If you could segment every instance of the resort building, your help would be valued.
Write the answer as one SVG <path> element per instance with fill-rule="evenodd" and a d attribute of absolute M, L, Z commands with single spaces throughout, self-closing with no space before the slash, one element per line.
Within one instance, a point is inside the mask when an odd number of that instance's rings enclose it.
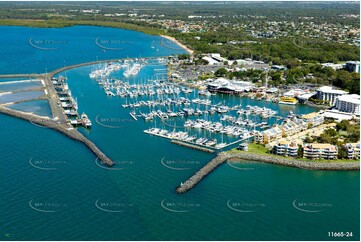
<path fill-rule="evenodd" d="M 285 136 L 292 135 L 300 131 L 300 127 L 295 123 L 293 121 L 287 120 L 285 123 L 278 127 L 282 130 L 282 135 Z"/>
<path fill-rule="evenodd" d="M 212 58 L 218 62 L 222 62 L 221 63 L 228 61 L 226 58 L 221 57 L 221 55 L 217 53 L 214 53 L 210 54 L 211 57 Z"/>
<path fill-rule="evenodd" d="M 228 94 L 239 94 L 245 91 L 249 91 L 253 89 L 256 85 L 251 82 L 241 81 L 231 81 L 227 79 L 223 78 L 219 78 L 214 81 L 208 83 L 207 88 L 210 92 L 214 92 Z"/>
<path fill-rule="evenodd" d="M 283 96 L 290 97 L 296 97 L 301 96 L 307 94 L 311 93 L 310 92 L 309 90 L 297 89 L 291 89 L 290 91 L 283 93 Z"/>
<path fill-rule="evenodd" d="M 255 130 L 254 133 L 254 141 L 257 143 L 263 143 L 263 136 L 264 138 L 263 132 Z"/>
<path fill-rule="evenodd" d="M 259 143 L 265 143 L 265 144 L 282 138 L 283 131 L 282 130 L 280 127 L 275 127 L 264 131 L 263 134 L 263 140 Z"/>
<path fill-rule="evenodd" d="M 360 143 L 349 143 L 344 145 L 344 149 L 347 151 L 347 155 L 348 159 L 360 159 Z"/>
<path fill-rule="evenodd" d="M 270 69 L 275 70 L 279 70 L 277 71 L 283 70 L 287 70 L 287 67 L 286 67 L 282 65 L 274 65 L 270 67 L 272 68 Z"/>
<path fill-rule="evenodd" d="M 329 67 L 333 69 L 334 70 L 339 70 L 344 68 L 344 65 L 343 64 L 327 63 L 323 63 L 321 64 L 323 68 Z"/>
<path fill-rule="evenodd" d="M 203 58 L 202 56 L 202 59 L 207 61 L 208 63 L 208 65 L 219 65 L 219 62 L 208 56 L 204 56 Z"/>
<path fill-rule="evenodd" d="M 345 69 L 349 71 L 349 72 L 353 72 L 360 73 L 360 62 L 358 61 L 348 61 L 347 63 L 346 61 L 345 68 Z"/>
<path fill-rule="evenodd" d="M 282 136 L 291 136 L 302 131 L 307 129 L 308 128 L 308 124 L 304 121 L 301 119 L 297 119 L 289 120 L 291 119 L 286 119 L 284 123 L 280 126 L 279 127 L 282 131 Z"/>
<path fill-rule="evenodd" d="M 302 115 L 301 118 L 309 125 L 316 126 L 321 125 L 324 121 L 324 116 L 317 112 L 313 112 L 305 115 Z"/>
<path fill-rule="evenodd" d="M 336 98 L 340 96 L 348 94 L 348 92 L 341 90 L 336 90 L 329 86 L 321 86 L 317 91 L 316 97 L 319 99 L 329 103 L 332 106 L 334 106 L 336 102 Z"/>
<path fill-rule="evenodd" d="M 323 114 L 321 115 L 323 115 L 325 119 L 330 119 L 334 120 L 338 122 L 341 122 L 343 120 L 360 119 L 357 116 L 350 113 L 341 112 L 335 109 L 331 109 L 333 110 L 325 110 Z"/>
<path fill-rule="evenodd" d="M 281 142 L 276 143 L 274 147 L 273 148 L 274 152 L 276 155 L 292 157 L 297 157 L 298 150 L 298 146 L 296 144 L 284 141 L 279 141 Z"/>
<path fill-rule="evenodd" d="M 335 107 L 336 109 L 342 112 L 351 113 L 356 115 L 360 115 L 360 95 L 355 94 L 352 94 L 348 95 L 344 95 L 336 98 L 336 102 Z"/>
<path fill-rule="evenodd" d="M 266 130 L 259 134 L 255 134 L 254 138 L 255 142 L 267 144 L 268 143 L 272 143 L 279 140 L 283 138 L 283 137 L 292 136 L 301 132 L 308 129 L 308 123 L 304 121 L 301 119 L 297 119 L 289 120 L 291 119 L 286 119 L 284 123 L 282 125 Z"/>
<path fill-rule="evenodd" d="M 304 158 L 313 159 L 328 159 L 326 160 L 332 159 L 336 159 L 337 157 L 338 151 L 337 146 L 329 144 L 325 144 L 313 143 L 311 144 L 305 144 L 303 147 L 303 156 Z"/>

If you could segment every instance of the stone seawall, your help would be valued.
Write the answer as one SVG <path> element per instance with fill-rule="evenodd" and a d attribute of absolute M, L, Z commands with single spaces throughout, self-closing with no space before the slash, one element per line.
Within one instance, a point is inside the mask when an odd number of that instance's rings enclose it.
<path fill-rule="evenodd" d="M 261 162 L 274 164 L 287 166 L 301 168 L 301 169 L 322 170 L 360 170 L 360 161 L 351 162 L 353 161 L 347 162 L 343 162 L 321 161 L 306 161 L 289 158 L 286 158 L 268 155 L 254 154 L 245 152 L 235 153 L 235 154 L 230 153 L 226 154 L 227 160 L 233 159 L 231 160 L 244 160 L 257 161 Z"/>
<path fill-rule="evenodd" d="M 70 125 L 60 124 L 50 118 L 42 117 L 35 115 L 9 109 L 8 108 L 0 107 L 0 113 L 26 120 L 34 124 L 50 128 L 55 130 L 65 135 L 70 138 L 83 143 L 106 165 L 111 166 L 114 164 L 112 160 L 107 157 L 96 145 L 84 136 Z"/>
<path fill-rule="evenodd" d="M 229 152 L 221 152 L 214 158 L 192 176 L 185 182 L 175 189 L 178 194 L 185 193 L 190 190 L 200 182 L 203 178 L 209 174 L 216 168 L 223 163 L 228 160 L 237 161 L 241 162 L 242 160 L 257 161 L 261 162 L 287 166 L 299 168 L 303 169 L 316 170 L 330 170 L 339 171 L 356 170 L 360 170 L 360 161 L 341 162 L 323 161 L 325 162 L 315 161 L 304 161 L 295 159 L 291 159 L 280 157 L 268 155 L 255 154 L 246 152 L 233 153 Z"/>

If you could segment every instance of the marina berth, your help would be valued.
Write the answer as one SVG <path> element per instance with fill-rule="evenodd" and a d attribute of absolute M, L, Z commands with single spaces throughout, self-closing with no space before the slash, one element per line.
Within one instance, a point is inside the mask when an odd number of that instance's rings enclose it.
<path fill-rule="evenodd" d="M 131 76 L 136 76 L 139 72 L 142 69 L 143 65 L 139 63 L 136 63 L 130 67 L 128 64 L 126 71 L 122 74 L 127 78 Z"/>
<path fill-rule="evenodd" d="M 245 108 L 240 105 L 233 105 L 229 106 L 222 103 L 213 103 L 210 90 L 195 90 L 189 87 L 183 87 L 163 79 L 154 79 L 140 80 L 130 83 L 127 79 L 123 80 L 109 76 L 105 76 L 95 79 L 104 90 L 106 96 L 117 96 L 125 101 L 120 107 L 132 109 L 129 114 L 136 122 L 140 118 L 147 122 L 157 122 L 159 119 L 163 128 L 152 128 L 144 130 L 145 133 L 173 140 L 178 140 L 185 143 L 199 147 L 209 147 L 216 150 L 222 149 L 234 144 L 242 140 L 251 140 L 258 131 L 255 129 L 265 129 L 270 127 L 269 121 L 274 119 L 279 123 L 281 119 L 276 118 L 277 112 L 269 108 L 249 105 Z M 237 92 L 242 92 L 246 90 L 242 87 L 254 87 L 250 83 L 240 81 L 231 83 L 227 80 L 221 78 L 216 80 L 228 88 L 232 88 Z M 173 119 L 183 123 L 180 125 L 172 125 Z M 196 132 L 207 132 L 202 134 Z M 176 130 L 170 130 L 176 127 Z M 193 97 L 189 96 L 193 93 Z M 197 92 L 199 97 L 196 96 Z"/>

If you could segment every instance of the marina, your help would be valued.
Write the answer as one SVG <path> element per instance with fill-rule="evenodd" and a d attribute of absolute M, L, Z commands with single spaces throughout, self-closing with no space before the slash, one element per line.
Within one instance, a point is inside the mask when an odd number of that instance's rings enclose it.
<path fill-rule="evenodd" d="M 231 105 L 227 104 L 218 96 L 205 91 L 179 85 L 169 81 L 162 76 L 155 75 L 157 70 L 153 65 L 157 66 L 164 63 L 164 59 L 158 58 L 151 63 L 143 60 L 132 60 L 133 65 L 143 65 L 145 69 L 153 68 L 154 75 L 150 77 L 138 77 L 134 74 L 134 78 L 130 80 L 124 75 L 129 69 L 120 68 L 105 75 L 98 76 L 95 80 L 100 87 L 109 98 L 119 98 L 123 101 L 120 108 L 127 109 L 130 117 L 137 122 L 142 121 L 147 123 L 149 128 L 145 129 L 144 133 L 172 140 L 176 140 L 196 147 L 200 147 L 208 149 L 220 150 L 231 147 L 242 141 L 250 141 L 256 133 L 275 125 L 282 123 L 285 117 L 280 116 L 276 111 L 266 107 L 261 107 L 257 105 L 242 105 L 242 100 Z M 112 63 L 108 63 L 107 68 L 112 68 L 118 64 Z M 132 61 L 127 60 L 118 65 L 125 65 Z M 94 66 L 90 75 L 93 80 Z M 97 70 L 102 70 L 108 73 L 105 69 L 94 68 Z M 157 121 L 159 125 L 157 128 Z"/>

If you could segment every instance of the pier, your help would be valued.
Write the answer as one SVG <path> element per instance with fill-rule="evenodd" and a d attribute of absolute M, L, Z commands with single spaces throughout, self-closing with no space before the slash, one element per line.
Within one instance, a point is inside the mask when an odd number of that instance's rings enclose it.
<path fill-rule="evenodd" d="M 203 147 L 197 145 L 191 144 L 190 143 L 177 140 L 171 140 L 171 143 L 179 145 L 190 148 L 195 149 L 206 152 L 210 153 L 214 153 L 215 151 L 211 149 Z"/>

